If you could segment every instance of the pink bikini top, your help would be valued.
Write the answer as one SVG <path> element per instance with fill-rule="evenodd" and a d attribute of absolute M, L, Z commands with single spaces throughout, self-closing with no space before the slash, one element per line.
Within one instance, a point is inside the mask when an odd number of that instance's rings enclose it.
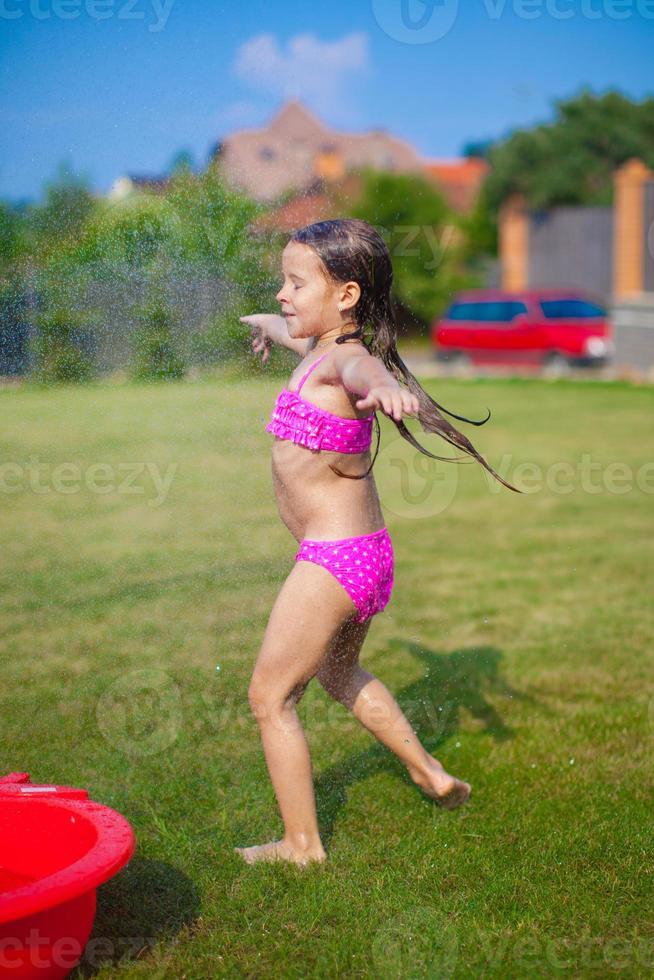
<path fill-rule="evenodd" d="M 300 391 L 309 374 L 326 355 L 328 351 L 320 357 L 311 365 L 302 378 L 295 392 L 285 388 L 279 393 L 269 422 L 264 429 L 282 439 L 291 441 L 314 450 L 335 451 L 343 453 L 358 453 L 367 451 L 371 444 L 374 413 L 363 419 L 344 418 L 324 410 L 300 397 Z"/>

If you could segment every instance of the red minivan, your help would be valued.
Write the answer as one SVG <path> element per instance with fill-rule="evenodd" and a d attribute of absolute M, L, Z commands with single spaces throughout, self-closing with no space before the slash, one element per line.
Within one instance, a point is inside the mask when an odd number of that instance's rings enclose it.
<path fill-rule="evenodd" d="M 480 289 L 458 293 L 443 317 L 432 323 L 431 336 L 439 360 L 461 364 L 512 366 L 565 370 L 568 366 L 601 365 L 610 360 L 614 350 L 607 310 L 589 294 L 579 289 L 553 288 L 511 292 L 495 289 Z"/>

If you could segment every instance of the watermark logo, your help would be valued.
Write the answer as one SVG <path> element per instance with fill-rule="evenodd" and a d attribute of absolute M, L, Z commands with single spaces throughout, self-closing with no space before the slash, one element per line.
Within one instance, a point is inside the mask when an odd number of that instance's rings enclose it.
<path fill-rule="evenodd" d="M 579 491 L 591 495 L 605 494 L 620 496 L 636 490 L 646 494 L 654 494 L 654 461 L 647 461 L 636 469 L 626 462 L 615 460 L 607 463 L 592 459 L 591 453 L 583 453 L 574 465 L 571 461 L 554 461 L 546 466 L 532 461 L 521 460 L 513 467 L 513 454 L 507 453 L 502 455 L 498 464 L 493 467 L 498 474 L 527 494 L 545 491 L 555 495 L 567 495 Z M 505 489 L 488 471 L 482 470 L 490 492 L 497 494 Z"/>
<path fill-rule="evenodd" d="M 132 671 L 119 677 L 103 694 L 97 703 L 96 718 L 101 732 L 111 745 L 127 755 L 136 757 L 150 755 L 163 751 L 174 743 L 182 726 L 183 715 L 180 688 L 165 671 L 158 669 L 142 669 Z"/>
<path fill-rule="evenodd" d="M 651 939 L 643 937 L 637 939 L 591 935 L 590 930 L 586 927 L 576 936 L 545 935 L 522 930 L 513 936 L 476 928 L 472 932 L 479 962 L 477 969 L 483 976 L 488 973 L 508 976 L 549 975 L 563 971 L 601 971 L 613 973 L 625 970 L 651 972 L 653 944 Z M 376 975 L 389 978 L 420 976 L 439 978 L 451 977 L 456 969 L 459 956 L 457 933 L 453 924 L 443 918 L 437 909 L 425 907 L 410 909 L 393 918 L 375 934 L 371 950 Z"/>
<path fill-rule="evenodd" d="M 398 433 L 382 441 L 375 465 L 379 491 L 384 508 L 399 517 L 418 520 L 432 517 L 446 510 L 454 500 L 460 480 L 459 466 L 476 464 L 482 474 L 489 492 L 493 494 L 506 493 L 506 488 L 470 455 L 450 461 L 436 460 L 423 454 Z M 567 460 L 553 461 L 546 465 L 537 462 L 514 457 L 513 453 L 504 453 L 497 462 L 485 457 L 496 473 L 526 495 L 537 493 L 565 496 L 576 493 L 618 496 L 633 493 L 654 494 L 654 461 L 646 461 L 636 468 L 624 461 L 614 460 L 607 462 L 593 459 L 590 453 L 584 453 L 574 462 Z M 434 447 L 430 432 L 426 439 L 417 433 L 416 440 L 437 455 L 447 455 L 449 445 Z"/>
<path fill-rule="evenodd" d="M 373 0 L 372 7 L 375 18 L 381 29 L 391 38 L 401 43 L 410 44 L 428 44 L 443 38 L 450 30 L 456 21 L 458 10 L 458 0 Z"/>
<path fill-rule="evenodd" d="M 458 485 L 458 463 L 433 459 L 420 452 L 398 433 L 381 446 L 374 465 L 384 509 L 400 517 L 414 519 L 420 519 L 432 517 L 444 511 L 453 501 Z M 446 456 L 440 449 L 436 454 Z"/>
<path fill-rule="evenodd" d="M 85 467 L 73 461 L 65 461 L 54 464 L 42 462 L 36 453 L 28 457 L 27 462 L 7 461 L 0 462 L 0 495 L 10 495 L 27 491 L 40 495 L 56 494 L 67 495 L 75 494 L 84 490 L 94 494 L 144 495 L 148 492 L 145 484 L 151 484 L 151 491 L 147 503 L 149 507 L 158 507 L 166 500 L 178 466 L 177 462 L 168 464 L 163 471 L 156 462 L 148 461 L 130 461 L 114 465 L 106 462 L 94 462 Z"/>
<path fill-rule="evenodd" d="M 97 21 L 102 21 L 114 18 L 121 21 L 148 22 L 148 32 L 153 33 L 161 32 L 165 28 L 175 0 L 116 0 L 0 0 L 0 20 L 14 21 L 26 17 L 39 21 L 59 20 L 64 21 L 72 21 L 84 16 Z"/>
<path fill-rule="evenodd" d="M 608 19 L 620 21 L 629 19 L 638 15 L 644 19 L 654 19 L 654 0 L 509 0 L 482 0 L 485 11 L 490 20 L 498 20 L 508 11 L 518 18 L 524 20 L 537 20 L 547 16 L 554 20 L 567 21 L 578 16 L 586 20 Z"/>
<path fill-rule="evenodd" d="M 29 933 L 12 936 L 7 926 L 0 940 L 0 969 L 2 976 L 27 976 L 30 969 L 29 976 L 66 976 L 79 963 L 94 969 L 99 968 L 108 961 L 127 960 L 135 959 L 147 951 L 153 950 L 157 941 L 157 937 L 116 937 L 92 936 L 84 946 L 77 936 L 54 936 L 36 927 L 30 928 Z"/>
<path fill-rule="evenodd" d="M 654 20 L 654 0 L 477 0 L 480 7 L 490 21 L 497 21 L 506 16 L 512 16 L 525 21 L 535 21 L 546 18 L 561 22 L 567 22 L 574 18 L 592 21 L 602 20 L 623 21 L 638 17 L 645 20 Z M 458 0 L 372 0 L 372 10 L 379 27 L 392 39 L 405 44 L 428 44 L 440 40 L 448 34 L 456 22 L 458 14 Z"/>
<path fill-rule="evenodd" d="M 381 978 L 415 977 L 448 978 L 453 975 L 458 959 L 458 936 L 452 925 L 443 919 L 437 909 L 428 907 L 418 907 L 393 917 L 374 936 L 371 951 L 375 975 Z"/>
<path fill-rule="evenodd" d="M 447 251 L 456 241 L 457 232 L 453 225 L 445 225 L 438 233 L 432 225 L 396 225 L 392 227 L 388 241 L 389 245 L 389 250 L 393 258 L 422 258 L 422 268 L 427 271 L 434 271 L 441 265 Z M 427 255 L 423 258 L 426 250 Z"/>

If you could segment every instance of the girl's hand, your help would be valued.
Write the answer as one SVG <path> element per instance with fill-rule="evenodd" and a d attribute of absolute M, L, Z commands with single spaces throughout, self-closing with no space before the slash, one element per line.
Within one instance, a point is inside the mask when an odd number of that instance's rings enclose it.
<path fill-rule="evenodd" d="M 255 314 L 239 317 L 240 321 L 250 326 L 252 337 L 252 348 L 255 355 L 262 351 L 262 364 L 266 363 L 270 355 L 270 350 L 280 335 L 280 328 L 286 332 L 286 324 L 284 318 L 275 314 Z"/>
<path fill-rule="evenodd" d="M 392 419 L 400 421 L 403 415 L 417 415 L 419 408 L 419 402 L 417 396 L 403 388 L 389 385 L 379 385 L 370 389 L 366 397 L 356 401 L 356 408 L 363 409 L 381 410 Z"/>

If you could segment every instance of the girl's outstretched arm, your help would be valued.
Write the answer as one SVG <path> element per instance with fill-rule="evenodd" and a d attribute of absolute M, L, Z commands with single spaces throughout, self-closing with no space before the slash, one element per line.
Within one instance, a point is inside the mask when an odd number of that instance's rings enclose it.
<path fill-rule="evenodd" d="M 400 421 L 403 415 L 418 415 L 419 403 L 416 396 L 401 386 L 396 379 L 384 366 L 381 361 L 364 350 L 343 350 L 335 359 L 335 366 L 345 388 L 362 396 L 356 403 L 356 407 L 360 409 L 380 410 L 393 419 Z"/>
<path fill-rule="evenodd" d="M 269 356 L 272 343 L 292 350 L 303 358 L 306 354 L 309 340 L 305 338 L 296 339 L 290 338 L 284 317 L 276 314 L 255 314 L 239 317 L 240 321 L 250 326 L 252 334 L 252 347 L 255 354 L 263 350 L 262 363 L 266 363 Z"/>

